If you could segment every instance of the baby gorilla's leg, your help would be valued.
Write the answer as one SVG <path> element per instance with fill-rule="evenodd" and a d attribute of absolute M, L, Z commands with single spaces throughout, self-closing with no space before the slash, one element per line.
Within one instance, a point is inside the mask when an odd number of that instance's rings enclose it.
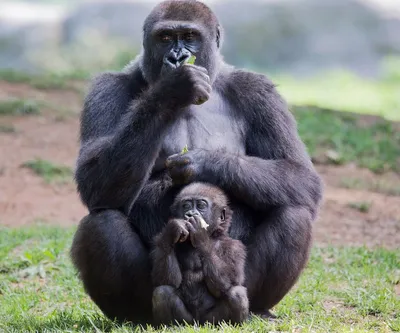
<path fill-rule="evenodd" d="M 229 291 L 226 296 L 222 298 L 217 304 L 205 317 L 204 321 L 216 324 L 222 321 L 230 321 L 233 323 L 240 323 L 246 320 L 248 316 L 249 312 L 249 302 L 247 294 L 247 289 L 242 286 L 233 286 Z"/>
<path fill-rule="evenodd" d="M 193 316 L 189 313 L 180 297 L 179 296 L 175 288 L 168 286 L 158 286 L 153 292 L 153 296 L 152 300 L 153 306 L 153 318 L 157 324 L 170 324 L 176 322 L 180 323 L 185 322 L 189 323 L 193 322 Z"/>
<path fill-rule="evenodd" d="M 231 320 L 238 323 L 246 320 L 249 314 L 249 302 L 247 294 L 247 289 L 242 286 L 233 286 L 229 291 L 227 295 L 231 313 Z"/>

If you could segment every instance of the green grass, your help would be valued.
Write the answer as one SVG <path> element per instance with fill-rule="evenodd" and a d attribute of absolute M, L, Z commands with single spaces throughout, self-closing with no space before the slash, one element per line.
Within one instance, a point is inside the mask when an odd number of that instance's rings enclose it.
<path fill-rule="evenodd" d="M 274 81 L 278 85 L 278 89 L 282 94 L 292 105 L 307 106 L 313 106 L 341 111 L 382 116 L 391 120 L 400 120 L 400 79 L 393 74 L 387 74 L 382 80 L 370 80 L 362 78 L 348 72 L 335 71 L 335 72 L 326 73 L 307 79 L 297 79 L 287 76 L 276 77 Z"/>
<path fill-rule="evenodd" d="M 48 183 L 63 183 L 67 182 L 71 180 L 73 175 L 72 169 L 66 166 L 56 165 L 49 161 L 38 158 L 33 160 L 26 162 L 21 166 L 31 169 L 34 173 L 41 177 Z"/>
<path fill-rule="evenodd" d="M 391 170 L 398 172 L 400 171 L 400 124 L 393 123 L 384 119 L 380 119 L 371 121 L 365 121 L 365 117 L 345 112 L 337 112 L 325 109 L 321 109 L 314 107 L 293 107 L 293 112 L 298 122 L 298 128 L 300 135 L 307 147 L 311 156 L 317 161 L 326 160 L 331 163 L 341 164 L 351 162 L 355 162 L 358 166 L 367 168 L 376 172 L 380 172 Z"/>
<path fill-rule="evenodd" d="M 369 212 L 370 209 L 372 204 L 371 202 L 352 202 L 348 204 L 349 207 L 359 211 L 363 213 L 365 213 Z"/>
<path fill-rule="evenodd" d="M 34 100 L 20 99 L 10 99 L 6 100 L 0 101 L 0 116 L 5 115 L 33 115 L 40 114 L 40 108 L 37 102 L 33 101 Z"/>
<path fill-rule="evenodd" d="M 201 328 L 188 327 L 172 328 L 158 331 L 148 327 L 148 332 L 263 332 L 274 331 L 297 332 L 387 332 L 400 331 L 400 300 L 395 293 L 395 285 L 400 283 L 400 250 L 390 251 L 381 249 L 371 250 L 364 248 L 315 248 L 312 252 L 312 257 L 308 266 L 296 286 L 273 311 L 280 317 L 274 323 L 255 318 L 239 327 L 224 325 L 218 328 L 205 327 Z M 0 332 L 132 332 L 132 326 L 118 326 L 105 318 L 85 294 L 70 261 L 68 254 L 74 229 L 64 229 L 39 225 L 35 225 L 21 229 L 0 228 Z M 145 331 L 135 326 L 134 331 Z"/>

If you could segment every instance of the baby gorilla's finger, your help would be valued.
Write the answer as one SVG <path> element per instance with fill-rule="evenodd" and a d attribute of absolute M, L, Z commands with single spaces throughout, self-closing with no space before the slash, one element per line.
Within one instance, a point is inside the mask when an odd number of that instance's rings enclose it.
<path fill-rule="evenodd" d="M 199 230 L 201 228 L 201 224 L 199 218 L 199 216 L 198 215 L 194 215 L 193 218 L 192 216 L 189 222 L 191 223 L 191 227 L 195 229 L 193 230 Z"/>
<path fill-rule="evenodd" d="M 189 231 L 187 230 L 182 230 L 181 233 L 179 240 L 180 243 L 181 241 L 181 243 L 186 241 L 189 235 Z"/>
<path fill-rule="evenodd" d="M 189 234 L 193 234 L 196 230 L 195 230 L 194 226 L 193 226 L 191 221 L 195 221 L 194 220 L 193 218 L 189 218 L 186 224 L 186 226 L 189 232 Z"/>
<path fill-rule="evenodd" d="M 207 229 L 209 225 L 208 224 L 203 218 L 200 214 L 199 216 L 195 216 L 196 222 L 199 226 L 199 228 Z"/>

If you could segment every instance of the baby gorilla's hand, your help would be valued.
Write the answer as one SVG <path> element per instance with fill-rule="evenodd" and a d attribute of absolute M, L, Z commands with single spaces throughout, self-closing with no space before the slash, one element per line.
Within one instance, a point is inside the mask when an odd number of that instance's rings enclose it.
<path fill-rule="evenodd" d="M 187 226 L 189 230 L 190 238 L 193 247 L 201 249 L 206 249 L 210 246 L 211 242 L 209 235 L 207 231 L 207 228 L 205 228 L 201 217 L 196 215 L 193 217 L 189 217 Z"/>
<path fill-rule="evenodd" d="M 186 241 L 187 238 L 189 234 L 189 230 L 188 227 L 189 223 L 186 221 L 182 219 L 171 219 L 167 224 L 164 230 L 164 232 L 163 236 L 165 243 L 169 246 L 173 246 L 177 243 Z"/>

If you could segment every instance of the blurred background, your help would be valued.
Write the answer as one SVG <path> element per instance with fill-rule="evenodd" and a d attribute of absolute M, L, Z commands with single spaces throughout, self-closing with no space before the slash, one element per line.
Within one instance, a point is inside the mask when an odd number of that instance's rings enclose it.
<path fill-rule="evenodd" d="M 400 0 L 305 0 L 221 1 L 206 1 L 220 18 L 225 32 L 223 51 L 225 59 L 233 65 L 264 73 L 274 80 L 298 121 L 299 132 L 326 184 L 325 200 L 316 229 L 315 240 L 321 244 L 343 244 L 400 247 L 400 89 Z M 34 223 L 75 225 L 86 212 L 79 200 L 72 177 L 78 149 L 79 115 L 90 77 L 99 71 L 121 69 L 140 52 L 143 20 L 157 1 L 126 1 L 30 0 L 30 1 L 0 1 L 0 224 L 10 226 Z"/>

